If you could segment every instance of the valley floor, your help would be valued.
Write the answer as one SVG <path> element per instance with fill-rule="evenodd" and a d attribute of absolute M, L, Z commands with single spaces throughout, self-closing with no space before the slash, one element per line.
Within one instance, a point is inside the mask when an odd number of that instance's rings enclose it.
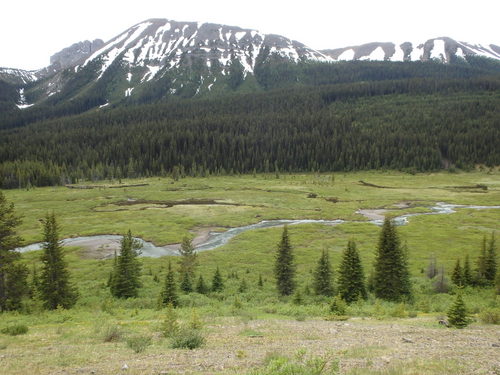
<path fill-rule="evenodd" d="M 295 259 L 297 290 L 302 293 L 302 304 L 297 306 L 291 298 L 278 298 L 273 274 L 276 248 L 283 230 L 279 227 L 258 229 L 241 233 L 219 248 L 199 253 L 196 274 L 210 284 L 216 269 L 220 269 L 224 282 L 224 291 L 205 295 L 194 293 L 179 295 L 180 307 L 177 312 L 181 326 L 188 323 L 194 307 L 203 322 L 204 346 L 194 350 L 170 348 L 170 342 L 158 332 L 166 313 L 156 309 L 169 266 L 178 271 L 179 257 L 140 258 L 142 269 L 139 297 L 122 300 L 111 298 L 108 283 L 114 260 L 106 259 L 110 252 L 98 246 L 90 252 L 79 246 L 65 247 L 65 257 L 72 280 L 81 295 L 73 310 L 43 311 L 36 299 L 27 301 L 23 313 L 0 314 L 0 330 L 11 325 L 27 325 L 27 334 L 16 336 L 0 335 L 0 375 L 151 374 L 235 374 L 268 375 L 276 372 L 253 372 L 267 366 L 270 358 L 282 355 L 307 367 L 307 358 L 325 358 L 333 368 L 338 360 L 341 375 L 385 375 L 500 374 L 500 325 L 482 324 L 481 314 L 489 310 L 500 311 L 500 299 L 492 288 L 466 288 L 463 300 L 476 322 L 462 330 L 446 328 L 437 323 L 439 317 L 444 317 L 455 299 L 456 288 L 448 281 L 457 260 L 469 255 L 472 267 L 476 266 L 483 239 L 499 231 L 500 210 L 490 208 L 500 204 L 500 171 L 492 170 L 467 173 L 436 173 L 412 175 L 393 171 L 373 171 L 331 174 L 219 176 L 173 180 L 169 177 L 97 184 L 93 189 L 74 189 L 55 187 L 2 191 L 24 219 L 17 231 L 28 245 L 42 240 L 40 220 L 49 212 L 54 212 L 61 226 L 60 238 L 109 234 L 125 234 L 130 229 L 133 235 L 162 246 L 180 243 L 186 235 L 190 238 L 275 219 L 343 220 L 347 222 L 336 226 L 311 223 L 289 226 L 289 233 Z M 401 240 L 409 251 L 409 265 L 415 296 L 414 305 L 385 303 L 371 296 L 366 302 L 349 306 L 348 321 L 326 321 L 331 300 L 312 295 L 313 275 L 322 250 L 328 250 L 335 279 L 343 252 L 349 240 L 356 240 L 366 278 L 372 269 L 380 228 L 369 221 L 384 216 L 412 215 L 407 223 L 396 228 Z M 459 208 L 453 214 L 427 215 L 438 202 L 474 206 L 489 206 L 485 209 Z M 450 293 L 436 293 L 436 278 L 429 280 L 425 273 L 432 260 L 443 275 Z M 22 254 L 23 261 L 29 268 L 31 282 L 35 270 L 41 271 L 40 250 Z M 135 353 L 126 341 L 136 334 L 152 340 L 143 352 Z M 114 341 L 104 342 L 114 328 L 119 333 Z"/>

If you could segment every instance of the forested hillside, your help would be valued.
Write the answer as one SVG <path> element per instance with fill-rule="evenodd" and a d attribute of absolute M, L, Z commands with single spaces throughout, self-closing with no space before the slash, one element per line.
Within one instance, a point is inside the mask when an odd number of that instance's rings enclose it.
<path fill-rule="evenodd" d="M 500 77 L 498 63 L 478 58 L 470 64 L 446 65 L 434 63 L 398 63 L 284 64 L 279 62 L 256 69 L 254 83 L 243 81 L 229 89 L 216 93 L 187 98 L 148 91 L 148 96 L 130 98 L 119 105 L 79 113 L 89 108 L 80 101 L 67 101 L 2 115 L 0 134 L 0 188 L 15 188 L 33 185 L 40 186 L 74 182 L 78 179 L 99 179 L 161 175 L 176 172 L 193 175 L 286 171 L 340 171 L 387 168 L 426 171 L 449 167 L 470 168 L 477 164 L 500 165 L 498 142 L 500 138 Z"/>

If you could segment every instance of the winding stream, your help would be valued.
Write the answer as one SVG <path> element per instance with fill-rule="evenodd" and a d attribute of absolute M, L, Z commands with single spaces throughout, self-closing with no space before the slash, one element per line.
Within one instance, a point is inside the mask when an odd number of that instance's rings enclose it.
<path fill-rule="evenodd" d="M 285 225 L 296 225 L 312 223 L 334 226 L 339 224 L 359 221 L 329 220 L 321 220 L 306 219 L 302 220 L 265 220 L 258 223 L 229 229 L 223 232 L 210 232 L 206 238 L 202 242 L 195 246 L 196 251 L 205 251 L 215 249 L 225 244 L 232 238 L 241 233 L 251 230 L 274 227 L 279 227 Z M 118 235 L 99 235 L 93 236 L 70 238 L 61 241 L 63 245 L 72 246 L 76 246 L 91 249 L 95 252 L 103 251 L 108 253 L 108 257 L 114 253 L 114 250 L 118 250 L 122 236 Z M 453 204 L 448 204 L 440 202 L 431 208 L 431 212 L 406 214 L 398 216 L 393 219 L 396 225 L 405 225 L 409 222 L 409 218 L 424 215 L 438 215 L 455 213 L 457 209 L 463 208 L 480 210 L 485 209 L 500 209 L 500 206 L 459 205 Z M 159 257 L 167 255 L 179 255 L 176 245 L 156 246 L 152 243 L 136 238 L 143 246 L 141 250 L 141 256 L 146 257 Z M 22 252 L 41 250 L 43 243 L 36 243 L 28 246 L 15 249 Z M 382 225 L 384 219 L 379 218 L 373 219 L 367 222 L 377 225 Z M 356 212 L 370 217 L 360 210 Z"/>

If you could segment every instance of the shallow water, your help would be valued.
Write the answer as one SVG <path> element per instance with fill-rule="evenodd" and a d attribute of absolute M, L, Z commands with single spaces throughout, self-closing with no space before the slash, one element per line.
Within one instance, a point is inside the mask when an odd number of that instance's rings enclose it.
<path fill-rule="evenodd" d="M 207 240 L 194 247 L 198 251 L 205 251 L 215 249 L 225 244 L 232 238 L 241 233 L 251 230 L 274 227 L 279 227 L 285 225 L 296 225 L 314 223 L 332 226 L 355 221 L 333 220 L 320 220 L 305 219 L 301 220 L 265 220 L 255 224 L 232 228 L 223 232 L 211 232 Z M 393 219 L 396 225 L 405 225 L 409 222 L 409 218 L 424 215 L 438 215 L 455 213 L 457 209 L 463 208 L 480 210 L 483 209 L 500 209 L 500 206 L 488 206 L 448 204 L 440 202 L 431 208 L 432 212 L 422 213 L 415 213 L 398 216 Z M 64 239 L 61 241 L 63 245 L 84 247 L 88 246 L 111 247 L 117 247 L 122 237 L 118 235 L 97 235 Z M 180 254 L 169 246 L 162 247 L 153 245 L 155 244 L 136 238 L 143 245 L 140 256 L 147 257 L 159 257 L 167 255 L 178 255 Z M 43 243 L 37 243 L 16 249 L 21 252 L 41 250 Z M 383 220 L 370 220 L 369 222 L 376 225 L 382 225 Z"/>

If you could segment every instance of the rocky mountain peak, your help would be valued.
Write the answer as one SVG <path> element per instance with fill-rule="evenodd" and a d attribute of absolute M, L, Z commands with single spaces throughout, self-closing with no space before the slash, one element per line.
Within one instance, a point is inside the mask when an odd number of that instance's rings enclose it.
<path fill-rule="evenodd" d="M 73 67 L 88 57 L 94 52 L 100 48 L 105 44 L 101 39 L 97 39 L 93 41 L 87 40 L 80 42 L 74 44 L 68 47 L 61 50 L 50 57 L 50 65 L 54 67 L 55 70 L 62 70 L 71 67 Z"/>

